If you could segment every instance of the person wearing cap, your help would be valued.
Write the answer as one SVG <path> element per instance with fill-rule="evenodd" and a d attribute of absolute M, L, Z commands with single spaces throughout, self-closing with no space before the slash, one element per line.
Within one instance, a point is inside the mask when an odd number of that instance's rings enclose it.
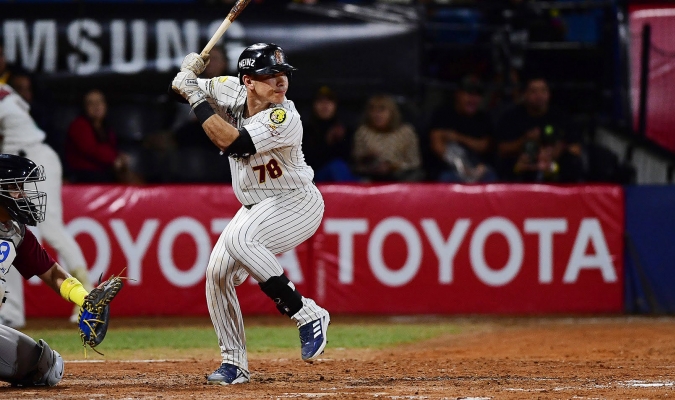
<path fill-rule="evenodd" d="M 305 160 L 315 171 L 315 182 L 349 182 L 359 180 L 352 173 L 349 167 L 349 163 L 353 131 L 338 112 L 338 101 L 334 91 L 327 86 L 322 86 L 317 91 L 314 97 L 310 116 L 307 121 L 303 121 L 305 133 L 303 137 L 303 148 L 305 152 Z"/>
<path fill-rule="evenodd" d="M 476 76 L 466 76 L 460 82 L 454 96 L 454 104 L 450 107 L 445 106 L 437 110 L 432 120 L 430 134 L 430 144 L 432 152 L 436 159 L 438 168 L 437 180 L 445 182 L 472 183 L 477 182 L 488 182 L 496 180 L 496 176 L 489 164 L 493 132 L 493 128 L 489 116 L 481 108 L 484 90 L 481 82 Z"/>

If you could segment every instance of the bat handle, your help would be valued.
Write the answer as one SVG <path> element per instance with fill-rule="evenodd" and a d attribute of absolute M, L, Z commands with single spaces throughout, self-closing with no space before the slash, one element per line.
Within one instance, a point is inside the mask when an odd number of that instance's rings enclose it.
<path fill-rule="evenodd" d="M 225 32 L 228 29 L 232 22 L 229 18 L 226 18 L 221 24 L 217 30 L 213 35 L 210 40 L 204 48 L 200 54 L 203 57 L 207 56 L 218 41 Z"/>

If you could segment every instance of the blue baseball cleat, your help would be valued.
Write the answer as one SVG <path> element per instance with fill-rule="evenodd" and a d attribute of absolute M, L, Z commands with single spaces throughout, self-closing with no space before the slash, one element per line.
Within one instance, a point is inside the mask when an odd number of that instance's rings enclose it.
<path fill-rule="evenodd" d="M 249 382 L 249 373 L 234 365 L 226 363 L 222 363 L 219 368 L 207 377 L 207 384 L 227 385 L 234 384 L 245 383 Z"/>
<path fill-rule="evenodd" d="M 304 325 L 299 328 L 299 333 L 301 344 L 301 351 L 302 359 L 307 362 L 311 362 L 324 352 L 325 347 L 327 343 L 327 328 L 330 323 L 330 317 L 327 311 L 325 315 Z"/>

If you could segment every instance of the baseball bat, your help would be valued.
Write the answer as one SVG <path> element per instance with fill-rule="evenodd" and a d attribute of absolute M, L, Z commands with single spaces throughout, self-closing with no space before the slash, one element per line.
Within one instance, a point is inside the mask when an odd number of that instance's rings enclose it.
<path fill-rule="evenodd" d="M 227 16 L 213 35 L 210 40 L 207 44 L 202 51 L 200 55 L 203 57 L 207 56 L 218 41 L 232 23 L 239 15 L 243 10 L 250 2 L 252 0 L 238 0 L 234 5 L 230 11 Z"/>

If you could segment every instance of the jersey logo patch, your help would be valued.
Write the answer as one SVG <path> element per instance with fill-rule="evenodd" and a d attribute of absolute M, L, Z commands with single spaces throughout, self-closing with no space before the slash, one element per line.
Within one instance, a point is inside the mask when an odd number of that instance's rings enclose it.
<path fill-rule="evenodd" d="M 278 124 L 279 124 L 283 123 L 286 119 L 286 112 L 284 109 L 280 108 L 275 108 L 270 114 L 270 119 L 273 123 Z"/>
<path fill-rule="evenodd" d="M 5 275 L 8 271 L 12 264 L 16 256 L 13 243 L 4 240 L 0 240 L 0 276 Z"/>
<path fill-rule="evenodd" d="M 275 60 L 277 63 L 278 64 L 283 64 L 285 63 L 285 59 L 284 54 L 282 51 L 277 49 L 276 51 L 275 49 Z"/>
<path fill-rule="evenodd" d="M 228 78 L 227 76 L 223 76 L 218 79 L 218 80 L 220 83 L 224 83 Z"/>
<path fill-rule="evenodd" d="M 8 257 L 11 251 L 11 249 L 8 242 L 4 241 L 3 241 L 1 242 L 0 243 L 0 263 L 4 262 Z"/>

